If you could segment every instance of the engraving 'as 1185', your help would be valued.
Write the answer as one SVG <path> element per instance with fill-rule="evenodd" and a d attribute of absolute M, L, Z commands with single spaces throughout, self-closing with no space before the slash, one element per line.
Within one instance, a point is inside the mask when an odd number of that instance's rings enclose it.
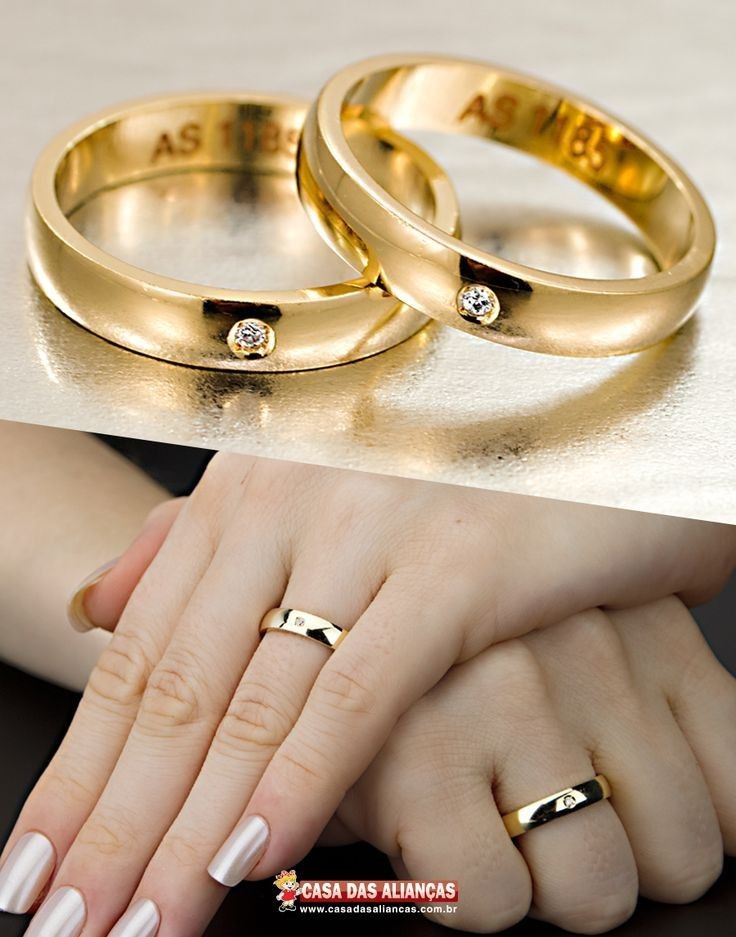
<path fill-rule="evenodd" d="M 159 134 L 151 151 L 150 164 L 155 165 L 162 160 L 185 160 L 202 151 L 213 152 L 217 149 L 223 149 L 238 157 L 250 154 L 295 156 L 298 145 L 300 132 L 298 127 L 286 125 L 276 120 L 239 119 L 222 121 L 212 126 L 202 124 L 196 121 L 188 121 L 171 130 L 164 130 Z"/>
<path fill-rule="evenodd" d="M 499 133 L 528 133 L 531 137 L 549 133 L 554 142 L 573 161 L 584 161 L 587 168 L 597 172 L 601 170 L 610 157 L 611 143 L 606 134 L 606 125 L 601 121 L 574 107 L 569 114 L 560 99 L 551 106 L 539 104 L 532 108 L 524 108 L 522 99 L 515 95 L 506 93 L 495 96 L 478 93 L 462 109 L 457 118 L 460 123 L 473 120 L 485 127 L 490 136 Z M 630 142 L 621 135 L 617 145 L 620 149 L 631 148 Z"/>

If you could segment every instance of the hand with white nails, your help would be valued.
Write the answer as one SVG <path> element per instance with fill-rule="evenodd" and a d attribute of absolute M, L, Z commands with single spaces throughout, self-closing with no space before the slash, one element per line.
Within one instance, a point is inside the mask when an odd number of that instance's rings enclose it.
<path fill-rule="evenodd" d="M 200 935 L 227 889 L 243 878 L 264 878 L 293 865 L 310 849 L 354 785 L 385 744 L 398 720 L 452 668 L 501 643 L 595 606 L 629 607 L 672 593 L 697 602 L 716 591 L 734 566 L 734 530 L 719 525 L 219 454 L 190 499 L 170 509 L 148 542 L 145 538 L 73 605 L 77 619 L 114 628 L 113 638 L 93 673 L 76 717 L 57 754 L 27 802 L 2 859 L 12 861 L 22 836 L 37 830 L 52 844 L 57 864 L 50 883 L 39 866 L 35 874 L 37 895 L 50 884 L 51 903 L 60 888 L 72 888 L 84 901 L 84 935 L 106 935 L 123 916 L 117 937 Z M 263 614 L 276 607 L 302 609 L 349 632 L 335 651 L 290 633 L 258 634 Z M 125 585 L 140 566 L 147 567 L 129 600 Z M 65 907 L 76 921 L 73 897 L 64 892 Z"/>

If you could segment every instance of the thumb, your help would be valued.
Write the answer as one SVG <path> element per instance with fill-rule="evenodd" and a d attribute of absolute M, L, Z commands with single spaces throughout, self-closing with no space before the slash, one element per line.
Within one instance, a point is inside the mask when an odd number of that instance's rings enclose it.
<path fill-rule="evenodd" d="M 68 602 L 67 612 L 70 623 L 75 630 L 83 632 L 98 628 L 113 632 L 131 595 L 161 547 L 187 498 L 177 498 L 162 502 L 150 512 L 140 532 L 124 553 L 95 571 L 82 582 Z"/>

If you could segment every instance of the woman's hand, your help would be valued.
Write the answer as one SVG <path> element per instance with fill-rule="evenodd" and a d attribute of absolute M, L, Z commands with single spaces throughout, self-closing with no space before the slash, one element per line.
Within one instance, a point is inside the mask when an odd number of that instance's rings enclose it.
<path fill-rule="evenodd" d="M 384 749 L 346 797 L 337 814 L 341 828 L 387 852 L 400 878 L 458 881 L 460 899 L 456 914 L 433 913 L 431 919 L 458 928 L 488 932 L 511 926 L 528 912 L 572 932 L 598 933 L 615 927 L 631 914 L 639 893 L 656 900 L 676 903 L 692 901 L 706 891 L 720 873 L 724 849 L 736 855 L 736 681 L 719 665 L 684 606 L 672 597 L 635 610 L 582 613 L 544 631 L 491 648 L 458 667 L 401 718 Z M 604 774 L 612 785 L 613 797 L 526 833 L 512 843 L 500 819 L 503 814 L 599 774 Z"/>
<path fill-rule="evenodd" d="M 204 871 L 239 819 L 228 861 L 216 864 L 218 879 L 232 885 L 243 876 L 263 877 L 295 862 L 308 851 L 344 797 L 380 749 L 400 716 L 453 666 L 492 645 L 595 605 L 629 605 L 678 591 L 695 601 L 715 590 L 733 566 L 733 530 L 715 525 L 219 454 L 178 517 L 133 594 L 88 687 L 66 739 L 25 806 L 4 856 L 30 831 L 40 831 L 53 845 L 58 864 L 51 888 L 74 887 L 63 895 L 71 914 L 86 920 L 85 935 L 106 934 L 133 896 L 155 900 L 162 913 L 160 934 L 199 934 L 226 891 Z M 259 643 L 258 625 L 266 610 L 279 606 L 302 609 L 352 630 L 333 656 L 317 643 L 284 634 L 269 634 Z"/>

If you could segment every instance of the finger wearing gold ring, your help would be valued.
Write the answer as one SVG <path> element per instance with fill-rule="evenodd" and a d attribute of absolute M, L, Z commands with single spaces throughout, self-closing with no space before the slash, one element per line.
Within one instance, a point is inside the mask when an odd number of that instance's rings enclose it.
<path fill-rule="evenodd" d="M 320 561 L 317 565 L 303 554 L 297 559 L 279 606 L 265 613 L 260 624 L 262 640 L 249 663 L 227 721 L 247 729 L 238 733 L 242 757 L 240 775 L 237 779 L 242 815 L 233 817 L 228 837 L 220 843 L 208 866 L 209 875 L 222 885 L 233 886 L 251 873 L 266 849 L 260 817 L 272 820 L 273 814 L 267 795 L 255 809 L 251 809 L 251 798 L 266 767 L 279 759 L 279 752 L 298 723 L 323 669 L 344 656 L 331 653 L 369 606 L 378 580 L 363 583 L 356 579 L 354 568 L 338 561 L 339 546 L 320 544 Z M 276 822 L 268 832 L 271 844 L 301 835 L 301 831 Z M 233 774 L 227 763 L 219 770 L 213 758 L 206 768 L 210 773 L 210 786 Z M 321 615 L 292 608 L 298 602 L 320 611 Z M 328 682 L 338 694 L 341 686 L 336 679 Z M 345 629 L 334 625 L 333 619 L 345 623 Z M 316 762 L 313 770 L 321 770 Z"/>
<path fill-rule="evenodd" d="M 502 819 L 508 834 L 514 838 L 552 821 L 566 816 L 611 797 L 611 788 L 605 776 L 598 775 L 592 779 L 569 787 L 505 814 Z"/>
<path fill-rule="evenodd" d="M 565 355 L 594 356 L 626 353 L 645 348 L 672 334 L 691 315 L 706 281 L 714 252 L 715 232 L 711 215 L 698 189 L 680 167 L 638 131 L 578 96 L 526 75 L 481 62 L 432 56 L 388 55 L 346 67 L 326 84 L 306 119 L 300 151 L 300 189 L 304 203 L 324 234 L 342 251 L 346 227 L 357 234 L 364 246 L 363 263 L 378 265 L 382 281 L 394 295 L 429 316 L 478 337 L 527 350 Z M 515 147 L 565 170 L 609 200 L 639 228 L 660 270 L 637 279 L 586 279 L 556 274 L 508 261 L 445 233 L 386 191 L 351 146 L 346 134 L 355 118 L 400 130 L 431 130 L 479 136 Z"/>
<path fill-rule="evenodd" d="M 160 275 L 122 261 L 87 240 L 73 222 L 74 213 L 101 193 L 127 184 L 183 172 L 237 172 L 249 178 L 265 174 L 284 180 L 278 198 L 296 198 L 296 153 L 308 104 L 298 99 L 249 93 L 199 93 L 155 97 L 111 108 L 78 123 L 52 140 L 39 157 L 33 173 L 26 231 L 30 268 L 41 289 L 60 310 L 87 329 L 116 344 L 142 354 L 185 365 L 241 371 L 289 371 L 325 367 L 359 359 L 384 350 L 410 337 L 427 322 L 426 317 L 408 308 L 363 276 L 338 284 L 297 289 L 261 291 L 219 288 Z M 455 230 L 459 216 L 452 189 L 439 167 L 417 147 L 389 130 L 377 136 L 371 125 L 355 123 L 352 141 L 388 188 L 442 228 Z M 354 237 L 345 231 L 345 251 L 357 258 L 360 250 Z"/>
<path fill-rule="evenodd" d="M 347 631 L 328 621 L 312 614 L 294 609 L 282 608 L 270 610 L 264 617 L 260 626 L 261 633 L 272 631 L 281 631 L 312 639 L 334 651 L 347 635 Z"/>

